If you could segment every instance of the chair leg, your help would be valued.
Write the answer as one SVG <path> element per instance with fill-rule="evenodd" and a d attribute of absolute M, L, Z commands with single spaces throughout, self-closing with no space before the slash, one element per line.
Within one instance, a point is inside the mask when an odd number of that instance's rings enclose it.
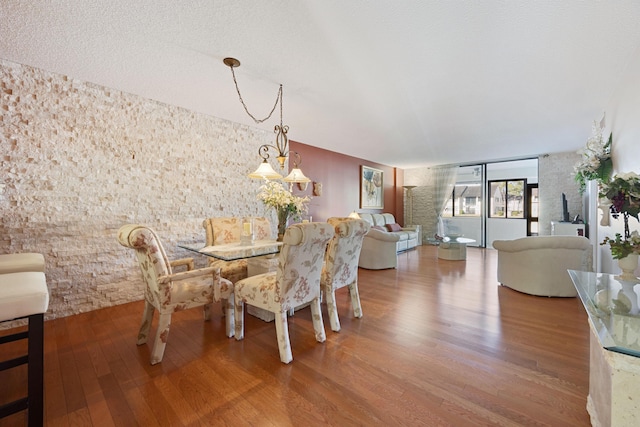
<path fill-rule="evenodd" d="M 278 345 L 280 357 L 281 361 L 286 364 L 290 363 L 293 360 L 288 330 L 287 313 L 285 312 L 281 312 L 275 314 L 275 322 Z M 315 326 L 315 319 L 314 324 Z"/>
<path fill-rule="evenodd" d="M 358 288 L 357 284 L 357 280 L 352 284 L 348 286 L 350 293 L 351 298 L 351 302 L 353 309 L 354 313 L 354 317 L 359 318 L 363 316 L 361 305 Z"/>
<path fill-rule="evenodd" d="M 335 290 L 333 289 L 330 291 L 325 291 L 326 297 L 327 310 L 328 312 L 331 328 L 335 332 L 339 332 L 341 328 L 335 298 Z"/>
<path fill-rule="evenodd" d="M 149 302 L 145 301 L 145 304 L 141 324 L 138 335 L 137 341 L 137 345 L 141 345 L 147 342 L 150 331 L 154 313 L 155 309 Z"/>
<path fill-rule="evenodd" d="M 235 307 L 234 314 L 234 318 L 235 322 L 234 329 L 235 329 L 234 333 L 236 340 L 242 340 L 244 337 L 244 303 L 242 299 L 234 295 L 234 301 L 233 307 Z"/>
<path fill-rule="evenodd" d="M 154 342 L 151 355 L 151 364 L 154 365 L 162 361 L 163 355 L 166 345 L 168 338 L 171 320 L 171 313 L 164 313 L 159 315 L 159 319 L 158 328 Z"/>
<path fill-rule="evenodd" d="M 210 319 L 211 308 L 212 304 L 207 304 L 203 306 L 203 316 L 205 321 L 209 321 Z"/>
<path fill-rule="evenodd" d="M 43 362 L 44 354 L 43 348 L 44 344 L 44 314 L 29 315 L 28 346 L 28 426 L 43 426 L 44 401 L 44 386 L 43 382 L 44 360 Z"/>
<path fill-rule="evenodd" d="M 230 338 L 234 336 L 235 332 L 235 319 L 234 306 L 235 308 L 234 299 L 234 295 L 232 294 L 228 297 L 228 301 L 223 299 L 223 312 L 225 315 L 225 319 L 226 335 Z"/>
<path fill-rule="evenodd" d="M 311 305 L 312 320 L 315 333 L 316 340 L 319 342 L 323 342 L 326 340 L 326 336 L 324 328 L 320 303 L 320 299 L 317 298 L 311 301 L 310 307 Z"/>

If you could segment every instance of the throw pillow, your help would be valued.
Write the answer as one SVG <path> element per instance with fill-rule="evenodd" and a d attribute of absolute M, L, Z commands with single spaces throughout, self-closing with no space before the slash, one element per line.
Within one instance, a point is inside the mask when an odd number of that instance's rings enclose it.
<path fill-rule="evenodd" d="M 401 231 L 401 227 L 399 224 L 395 223 L 391 224 L 386 224 L 386 227 L 389 232 L 392 232 Z"/>
<path fill-rule="evenodd" d="M 380 226 L 372 226 L 371 229 L 375 229 L 377 230 L 386 232 L 387 231 L 384 227 Z"/>

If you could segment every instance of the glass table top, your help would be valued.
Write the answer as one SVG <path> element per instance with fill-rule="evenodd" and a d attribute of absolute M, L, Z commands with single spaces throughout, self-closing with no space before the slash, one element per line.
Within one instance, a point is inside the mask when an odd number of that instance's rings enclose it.
<path fill-rule="evenodd" d="M 231 261 L 241 259 L 255 257 L 279 253 L 282 243 L 274 240 L 256 240 L 252 245 L 244 245 L 238 242 L 228 244 L 202 247 L 205 244 L 178 244 L 178 247 L 226 261 Z"/>
<path fill-rule="evenodd" d="M 639 307 L 640 281 L 623 281 L 618 279 L 616 275 L 570 270 L 569 274 L 591 321 L 597 332 L 601 345 L 606 349 L 633 356 L 640 357 L 640 311 Z"/>

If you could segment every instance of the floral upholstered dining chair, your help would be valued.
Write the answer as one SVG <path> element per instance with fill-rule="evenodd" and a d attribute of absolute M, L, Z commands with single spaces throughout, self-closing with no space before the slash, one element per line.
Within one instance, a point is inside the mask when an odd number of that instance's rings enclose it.
<path fill-rule="evenodd" d="M 203 220 L 203 226 L 205 230 L 206 242 L 206 246 L 211 246 L 227 244 L 241 241 L 241 235 L 243 227 L 242 218 L 234 217 L 214 217 Z M 218 260 L 214 258 L 209 258 L 209 266 L 221 268 L 221 276 L 227 279 L 234 283 L 247 277 L 247 260 L 243 259 L 231 261 Z M 255 240 L 264 240 L 272 238 L 271 228 L 269 220 L 263 217 L 253 218 L 253 231 Z"/>
<path fill-rule="evenodd" d="M 159 312 L 159 320 L 150 360 L 152 365 L 161 362 L 167 342 L 172 312 L 203 306 L 205 321 L 210 319 L 210 304 L 223 300 L 227 301 L 225 317 L 227 337 L 233 337 L 234 332 L 233 299 L 233 284 L 220 276 L 219 268 L 209 267 L 174 273 L 162 245 L 155 232 L 150 228 L 143 225 L 129 224 L 121 227 L 118 232 L 117 239 L 121 245 L 135 250 L 138 261 L 146 287 L 144 292 L 145 302 L 143 316 L 138 335 L 137 345 L 141 345 L 147 342 L 155 310 Z"/>
<path fill-rule="evenodd" d="M 289 310 L 310 302 L 315 337 L 318 342 L 324 342 L 326 338 L 320 307 L 320 278 L 324 256 L 327 244 L 334 234 L 333 227 L 326 223 L 303 223 L 292 225 L 286 229 L 276 271 L 253 276 L 235 283 L 235 333 L 237 341 L 244 338 L 244 302 L 274 313 L 278 345 L 281 362 L 286 363 L 293 361 L 288 331 L 287 314 Z"/>
<path fill-rule="evenodd" d="M 328 244 L 321 279 L 321 288 L 326 300 L 329 317 L 332 330 L 336 332 L 340 330 L 340 324 L 335 297 L 335 290 L 347 286 L 349 290 L 354 316 L 359 318 L 363 316 L 358 289 L 358 263 L 364 237 L 368 232 L 371 226 L 367 221 L 360 219 L 332 217 L 328 219 L 328 223 L 334 226 L 335 234 Z"/>

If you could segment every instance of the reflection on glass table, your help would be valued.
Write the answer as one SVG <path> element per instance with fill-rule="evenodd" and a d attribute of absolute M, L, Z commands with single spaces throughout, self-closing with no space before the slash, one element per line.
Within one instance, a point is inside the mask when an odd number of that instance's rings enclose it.
<path fill-rule="evenodd" d="M 466 260 L 466 244 L 473 243 L 477 242 L 473 239 L 462 237 L 455 235 L 447 235 L 440 241 L 438 249 L 438 258 L 448 260 Z"/>
<path fill-rule="evenodd" d="M 225 261 L 231 261 L 240 259 L 249 258 L 279 253 L 282 243 L 275 240 L 257 240 L 252 244 L 248 245 L 244 245 L 238 242 L 228 244 L 203 247 L 203 244 L 178 244 L 179 247 L 191 251 Z"/>
<path fill-rule="evenodd" d="M 616 275 L 581 271 L 569 270 L 569 274 L 575 286 L 580 298 L 597 333 L 602 347 L 609 350 L 633 356 L 640 357 L 640 310 L 638 301 L 640 293 L 640 281 L 622 281 Z"/>

